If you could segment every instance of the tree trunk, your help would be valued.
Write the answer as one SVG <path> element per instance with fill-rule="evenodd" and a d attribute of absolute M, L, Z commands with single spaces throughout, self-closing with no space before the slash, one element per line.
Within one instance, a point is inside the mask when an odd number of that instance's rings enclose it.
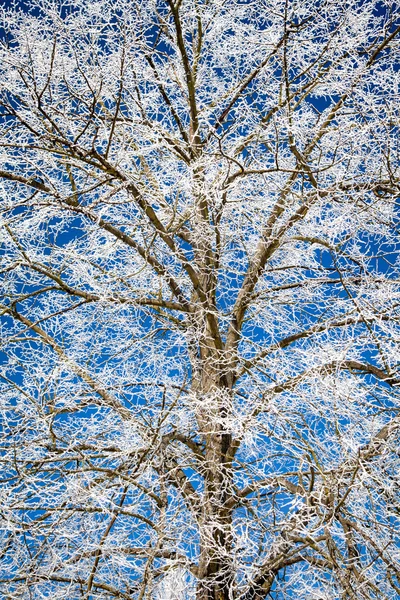
<path fill-rule="evenodd" d="M 205 486 L 201 530 L 201 543 L 199 569 L 198 600 L 232 600 L 233 586 L 233 565 L 231 564 L 232 548 L 232 509 L 227 506 L 227 501 L 232 495 L 232 475 L 230 467 L 226 459 L 226 453 L 230 443 L 230 435 L 225 433 L 214 433 L 209 436 L 209 441 L 206 451 Z"/>
<path fill-rule="evenodd" d="M 229 390 L 220 384 L 219 386 L 213 385 L 209 392 L 210 402 L 206 402 L 206 408 L 201 419 L 205 445 L 204 478 L 204 495 L 200 531 L 201 541 L 199 565 L 199 581 L 197 595 L 197 600 L 232 600 L 234 583 L 232 557 L 232 509 L 229 501 L 233 495 L 232 462 L 228 452 L 231 445 L 231 434 L 226 428 L 224 424 L 229 413 Z"/>

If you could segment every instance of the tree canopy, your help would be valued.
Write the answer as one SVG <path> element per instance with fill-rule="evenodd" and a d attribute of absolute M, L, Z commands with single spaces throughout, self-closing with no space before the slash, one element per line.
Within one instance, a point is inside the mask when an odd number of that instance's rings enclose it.
<path fill-rule="evenodd" d="M 399 113 L 400 6 L 393 0 L 78 0 L 40 0 L 0 7 L 1 364 L 0 588 L 3 599 L 130 600 L 367 600 L 400 598 L 399 389 L 400 294 L 399 225 L 400 170 Z"/>

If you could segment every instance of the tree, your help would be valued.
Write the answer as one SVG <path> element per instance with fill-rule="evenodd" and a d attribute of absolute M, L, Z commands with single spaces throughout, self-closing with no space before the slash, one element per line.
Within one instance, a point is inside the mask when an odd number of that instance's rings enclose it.
<path fill-rule="evenodd" d="M 2 6 L 1 85 L 2 322 L 1 555 L 0 584 L 3 598 L 210 600 L 311 599 L 391 599 L 400 597 L 399 492 L 399 203 L 399 10 L 396 2 L 367 0 L 145 0 L 78 0 L 73 4 L 39 0 L 31 6 Z"/>

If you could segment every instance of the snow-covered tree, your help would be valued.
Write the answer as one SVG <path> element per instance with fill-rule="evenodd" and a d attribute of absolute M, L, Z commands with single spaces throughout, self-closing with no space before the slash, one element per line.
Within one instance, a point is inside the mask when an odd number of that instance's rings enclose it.
<path fill-rule="evenodd" d="M 400 171 L 399 110 L 400 7 L 395 0 L 62 0 L 37 0 L 33 5 L 4 3 L 0 11 L 0 60 L 1 316 L 1 508 L 0 591 L 4 599 L 281 600 L 400 599 L 399 386 L 400 295 L 399 224 Z"/>

